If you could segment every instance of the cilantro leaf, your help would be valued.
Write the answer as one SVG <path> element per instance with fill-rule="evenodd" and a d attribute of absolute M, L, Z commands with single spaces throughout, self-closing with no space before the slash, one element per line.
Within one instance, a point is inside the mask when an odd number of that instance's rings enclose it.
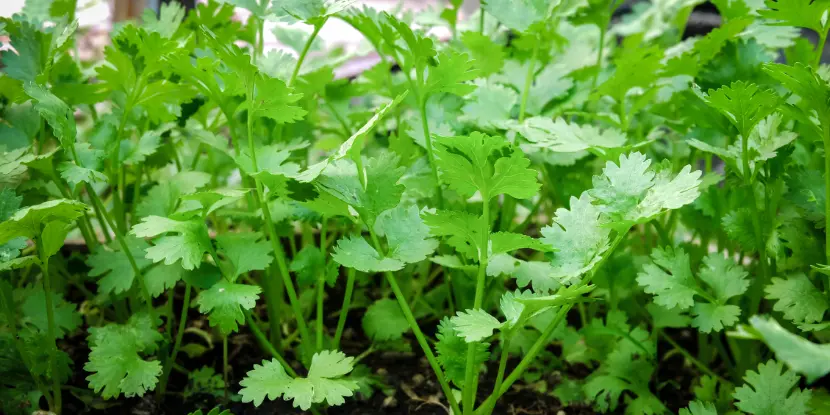
<path fill-rule="evenodd" d="M 256 80 L 253 97 L 240 104 L 236 111 L 248 110 L 253 118 L 267 117 L 280 124 L 291 123 L 302 119 L 306 112 L 305 110 L 294 104 L 302 98 L 302 94 L 297 94 L 283 82 L 279 79 L 263 76 L 258 76 Z"/>
<path fill-rule="evenodd" d="M 374 249 L 363 237 L 354 235 L 346 237 L 340 239 L 334 249 L 332 255 L 332 259 L 343 266 L 365 272 L 374 272 L 395 271 L 404 267 L 405 263 L 399 260 L 392 258 L 383 256 Z"/>
<path fill-rule="evenodd" d="M 386 255 L 406 263 L 414 263 L 422 261 L 437 248 L 438 242 L 434 239 L 429 238 L 430 234 L 430 229 L 421 218 L 418 207 L 414 205 L 407 207 L 401 205 L 393 209 L 388 210 L 382 213 L 375 224 L 375 231 L 379 234 L 385 235 L 388 246 Z"/>
<path fill-rule="evenodd" d="M 773 309 L 783 313 L 785 318 L 795 322 L 820 322 L 829 306 L 826 298 L 802 272 L 785 278 L 773 278 L 770 285 L 765 288 L 765 298 L 776 301 Z"/>
<path fill-rule="evenodd" d="M 234 279 L 240 275 L 253 270 L 265 270 L 272 261 L 271 248 L 267 242 L 262 239 L 262 235 L 258 233 L 228 233 L 216 236 L 216 238 L 222 253 L 229 261 L 231 270 L 228 274 Z"/>
<path fill-rule="evenodd" d="M 142 15 L 142 25 L 147 31 L 159 33 L 162 37 L 171 38 L 177 31 L 185 16 L 185 9 L 180 3 L 164 3 L 160 5 L 158 18 L 150 9 L 146 9 Z"/>
<path fill-rule="evenodd" d="M 469 55 L 450 49 L 448 49 L 437 54 L 435 58 L 437 65 L 429 68 L 428 75 L 423 92 L 426 96 L 437 93 L 447 93 L 460 96 L 464 96 L 475 90 L 475 84 L 465 83 L 474 79 L 480 74 L 475 67 L 475 61 L 469 59 Z"/>
<path fill-rule="evenodd" d="M 158 264 L 143 274 L 145 284 L 149 293 L 153 297 L 158 297 L 168 289 L 175 287 L 176 283 L 184 277 L 185 271 L 182 267 L 175 265 Z M 144 259 L 137 255 L 135 257 L 137 262 Z"/>
<path fill-rule="evenodd" d="M 367 308 L 362 320 L 362 326 L 367 336 L 374 341 L 387 341 L 400 339 L 409 329 L 409 325 L 402 312 L 399 304 L 394 300 L 385 298 L 377 301 Z"/>
<path fill-rule="evenodd" d="M 325 403 L 334 406 L 340 405 L 345 402 L 344 398 L 352 396 L 354 391 L 358 389 L 358 383 L 342 378 L 353 370 L 353 359 L 338 351 L 327 350 L 314 354 L 307 378 L 292 378 L 288 376 L 276 360 L 255 366 L 240 383 L 244 388 L 240 391 L 243 402 L 253 402 L 257 407 L 266 397 L 272 400 L 281 397 L 286 400 L 293 400 L 293 405 L 305 411 L 309 409 L 313 403 Z"/>
<path fill-rule="evenodd" d="M 807 383 L 811 383 L 830 372 L 830 344 L 817 344 L 788 331 L 773 319 L 758 316 L 754 316 L 749 320 L 752 326 L 760 335 L 762 340 L 775 352 L 776 358 L 784 363 L 793 370 L 806 376 Z"/>
<path fill-rule="evenodd" d="M 744 377 L 746 384 L 736 389 L 732 396 L 738 401 L 734 404 L 742 411 L 755 415 L 771 415 L 776 414 L 797 415 L 806 415 L 808 411 L 807 407 L 811 394 L 809 390 L 803 390 L 796 387 L 799 377 L 795 373 L 785 370 L 781 362 L 772 360 L 759 364 L 758 371 L 748 371 Z"/>
<path fill-rule="evenodd" d="M 655 295 L 655 303 L 670 309 L 677 307 L 681 309 L 687 309 L 693 306 L 697 287 L 692 274 L 689 256 L 682 248 L 673 249 L 669 248 L 663 249 L 657 248 L 652 251 L 653 263 L 645 265 L 637 277 L 637 282 L 644 287 L 645 292 Z"/>
<path fill-rule="evenodd" d="M 512 109 L 519 101 L 519 95 L 512 89 L 501 85 L 490 83 L 477 83 L 478 87 L 470 96 L 469 101 L 465 103 L 462 109 L 465 119 L 470 121 L 477 126 L 488 129 L 502 129 L 508 127 L 512 121 L 511 117 Z"/>
<path fill-rule="evenodd" d="M 715 405 L 709 402 L 693 401 L 689 403 L 687 408 L 680 409 L 679 415 L 718 415 Z"/>
<path fill-rule="evenodd" d="M 716 90 L 709 90 L 708 95 L 698 90 L 695 91 L 700 98 L 711 107 L 722 113 L 735 127 L 741 135 L 745 137 L 750 134 L 758 123 L 776 110 L 779 104 L 779 97 L 773 91 L 761 88 L 755 84 L 738 81 L 728 86 L 724 86 Z"/>
<path fill-rule="evenodd" d="M 24 86 L 24 90 L 36 103 L 34 106 L 35 110 L 47 121 L 52 128 L 54 133 L 64 148 L 68 148 L 74 145 L 77 136 L 76 125 L 72 109 L 64 102 L 59 98 L 47 90 L 44 86 L 31 82 L 27 82 Z"/>
<path fill-rule="evenodd" d="M 328 165 L 317 180 L 320 189 L 327 192 L 351 206 L 357 211 L 368 226 L 373 226 L 379 215 L 386 210 L 396 207 L 399 203 L 404 187 L 398 183 L 404 172 L 404 168 L 398 166 L 398 159 L 394 155 L 386 155 L 376 158 L 371 158 L 365 162 L 366 187 L 364 188 L 357 176 L 358 172 L 356 166 L 348 160 L 339 160 Z"/>
<path fill-rule="evenodd" d="M 164 261 L 167 266 L 180 260 L 183 268 L 189 270 L 196 268 L 202 261 L 203 256 L 210 248 L 211 242 L 204 225 L 200 220 L 180 221 L 157 216 L 149 216 L 142 219 L 142 222 L 133 226 L 131 233 L 139 238 L 158 237 L 151 248 L 146 249 L 146 258 L 154 262 Z M 160 236 L 169 232 L 177 233 L 173 236 Z"/>
<path fill-rule="evenodd" d="M 609 247 L 610 230 L 600 225 L 600 210 L 593 203 L 593 198 L 584 192 L 579 199 L 571 196 L 570 203 L 570 210 L 563 208 L 557 209 L 553 220 L 554 224 L 542 229 L 542 241 L 553 248 L 555 252 L 552 260 L 553 272 L 551 278 L 563 284 L 571 284 L 577 282 L 580 276 L 590 270 L 601 260 L 604 253 Z"/>
<path fill-rule="evenodd" d="M 243 323 L 245 319 L 243 310 L 250 310 L 255 307 L 258 295 L 262 291 L 260 287 L 229 282 L 223 279 L 215 284 L 209 289 L 201 292 L 196 300 L 200 313 L 209 313 L 210 326 L 217 326 L 225 336 L 238 330 L 238 323 Z"/>
<path fill-rule="evenodd" d="M 139 396 L 154 388 L 162 369 L 160 361 L 149 361 L 142 358 L 142 354 L 152 354 L 157 348 L 157 343 L 163 339 L 148 315 L 142 313 L 133 315 L 125 325 L 113 324 L 89 329 L 89 342 L 90 348 L 89 361 L 84 365 L 84 369 L 92 374 L 87 377 L 90 387 L 97 393 L 101 393 L 105 399 L 116 397 L 123 393 L 126 397 Z"/>
<path fill-rule="evenodd" d="M 25 323 L 31 324 L 35 327 L 42 333 L 47 333 L 49 328 L 46 312 L 46 295 L 42 287 L 38 287 L 27 293 L 21 306 L 21 310 Z M 81 316 L 76 310 L 75 304 L 65 301 L 62 295 L 52 292 L 51 294 L 56 334 L 57 337 L 61 338 L 77 329 L 81 324 Z"/>
<path fill-rule="evenodd" d="M 820 0 L 816 1 L 808 0 L 765 0 L 765 8 L 758 10 L 758 14 L 762 17 L 772 20 L 769 24 L 782 25 L 788 25 L 797 27 L 801 27 L 813 30 L 818 33 L 826 33 L 828 29 L 828 24 L 825 14 L 830 9 L 830 5 L 825 1 Z"/>
<path fill-rule="evenodd" d="M 532 117 L 527 119 L 519 126 L 514 128 L 519 132 L 535 147 L 548 149 L 555 152 L 563 152 L 570 153 L 593 149 L 603 153 L 605 149 L 625 147 L 627 140 L 625 134 L 618 130 L 613 128 L 602 130 L 592 125 L 581 125 L 574 123 L 569 123 L 565 120 L 560 118 L 553 120 L 547 117 Z"/>
<path fill-rule="evenodd" d="M 535 195 L 540 186 L 536 179 L 536 171 L 529 168 L 530 162 L 518 148 L 514 148 L 502 137 L 485 135 L 475 132 L 467 136 L 451 137 L 440 137 L 435 140 L 435 151 L 436 161 L 442 173 L 441 179 L 467 199 L 478 190 L 489 199 L 500 194 L 507 194 L 518 199 L 526 199 Z"/>
<path fill-rule="evenodd" d="M 42 234 L 42 226 L 45 226 L 51 222 L 69 223 L 81 216 L 86 209 L 86 205 L 80 202 L 64 199 L 58 199 L 45 202 L 40 204 L 27 207 L 19 210 L 7 220 L 0 223 L 0 244 L 4 244 L 13 238 L 22 237 L 31 239 Z"/>
<path fill-rule="evenodd" d="M 136 275 L 126 254 L 120 250 L 120 245 L 113 244 L 112 250 L 100 245 L 93 254 L 89 256 L 86 262 L 91 268 L 88 275 L 94 277 L 101 277 L 98 283 L 100 292 L 106 294 L 110 293 L 117 294 L 128 291 L 133 285 Z M 144 257 L 144 251 L 150 247 L 145 241 L 128 235 L 125 241 L 139 269 L 149 266 L 152 262 Z"/>
<path fill-rule="evenodd" d="M 473 31 L 467 31 L 462 33 L 461 40 L 473 56 L 475 66 L 478 70 L 481 76 L 486 77 L 500 71 L 504 64 L 504 51 L 502 47 L 491 40 L 489 36 Z"/>
<path fill-rule="evenodd" d="M 445 317 L 441 321 L 438 327 L 438 332 L 436 336 L 438 340 L 435 346 L 438 361 L 449 380 L 460 387 L 464 385 L 466 363 L 466 358 L 468 347 L 468 343 L 459 335 L 449 317 Z M 489 357 L 488 344 L 483 342 L 476 342 L 474 358 L 475 367 L 480 367 Z"/>
<path fill-rule="evenodd" d="M 459 252 L 470 258 L 478 260 L 483 253 L 482 236 L 486 226 L 483 221 L 482 217 L 465 212 L 453 211 L 437 211 L 434 213 L 425 213 L 423 217 L 425 223 L 430 229 L 430 233 L 434 236 L 445 236 L 449 237 L 446 242 L 453 247 Z"/>
<path fill-rule="evenodd" d="M 498 20 L 508 28 L 521 32 L 528 30 L 533 24 L 544 19 L 547 14 L 549 1 L 545 0 L 520 0 L 516 1 L 508 0 L 488 0 L 482 4 L 482 9 L 492 16 L 496 16 Z"/>
<path fill-rule="evenodd" d="M 482 340 L 492 335 L 494 330 L 500 329 L 503 324 L 485 311 L 481 309 L 469 309 L 464 311 L 460 311 L 450 320 L 456 332 L 468 343 L 477 342 Z"/>

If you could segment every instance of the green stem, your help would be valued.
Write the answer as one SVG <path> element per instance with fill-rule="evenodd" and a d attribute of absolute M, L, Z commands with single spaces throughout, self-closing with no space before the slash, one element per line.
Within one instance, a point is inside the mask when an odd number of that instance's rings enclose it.
<path fill-rule="evenodd" d="M 269 340 L 260 329 L 248 310 L 243 310 L 247 321 L 248 326 L 255 337 L 263 348 L 273 356 L 281 364 L 288 374 L 293 377 L 297 377 L 297 374 L 284 358 L 274 347 L 269 341 Z"/>
<path fill-rule="evenodd" d="M 318 278 L 317 285 L 317 311 L 316 332 L 316 348 L 319 352 L 323 350 L 323 328 L 324 310 L 323 303 L 324 299 L 325 273 L 325 269 L 323 272 Z M 326 254 L 326 234 L 327 228 L 326 217 L 323 215 L 320 236 L 320 249 L 324 256 Z"/>
<path fill-rule="evenodd" d="M 447 398 L 452 410 L 456 414 L 462 414 L 461 410 L 443 373 L 431 348 L 419 326 L 406 299 L 399 287 L 395 275 L 388 271 L 384 274 L 414 335 L 417 341 L 424 352 L 428 362 L 434 372 L 443 392 Z M 379 252 L 386 254 L 373 230 L 369 226 L 369 230 L 375 249 Z"/>
<path fill-rule="evenodd" d="M 286 85 L 290 87 L 293 85 L 306 58 L 312 44 L 319 32 L 327 21 L 328 17 L 326 17 L 318 24 L 314 25 L 313 31 L 307 40 L 303 48 L 298 57 L 298 60 Z M 275 142 L 280 143 L 281 142 L 284 128 L 284 124 L 278 124 L 277 128 Z"/>
<path fill-rule="evenodd" d="M 352 268 L 348 268 L 347 273 L 347 279 L 345 292 L 336 330 L 333 342 L 333 349 L 339 349 L 340 342 L 347 318 L 350 307 L 355 281 L 356 271 Z"/>
<path fill-rule="evenodd" d="M 179 322 L 173 347 L 170 355 L 164 365 L 161 379 L 159 381 L 157 391 L 157 399 L 163 399 L 166 389 L 167 383 L 170 373 L 179 351 L 185 330 L 190 302 L 191 290 L 191 285 L 185 281 L 185 290 Z"/>
<path fill-rule="evenodd" d="M 537 36 L 536 43 L 535 41 L 529 64 L 521 99 L 518 121 L 521 123 L 524 119 L 530 88 L 533 82 L 537 57 L 541 41 Z"/>
<path fill-rule="evenodd" d="M 761 271 L 761 280 L 756 280 L 751 294 L 750 301 L 750 313 L 755 314 L 759 308 L 763 291 L 762 289 L 768 279 L 768 276 L 766 248 L 763 236 L 763 229 L 761 221 L 761 212 L 759 212 L 749 162 L 749 150 L 748 152 L 749 131 L 741 131 L 742 158 L 743 174 L 744 184 L 749 192 L 750 198 L 749 202 L 752 213 L 751 218 L 754 230 L 756 243 L 759 255 L 759 267 Z"/>
<path fill-rule="evenodd" d="M 824 147 L 825 181 L 825 194 L 830 196 L 830 154 L 827 153 L 830 152 L 830 120 L 825 120 L 822 125 Z M 825 251 L 827 264 L 830 264 L 830 232 L 825 232 Z M 825 202 L 825 217 L 830 219 L 830 203 Z"/>
<path fill-rule="evenodd" d="M 477 274 L 475 295 L 473 309 L 480 309 L 482 306 L 486 282 L 486 270 L 488 263 L 488 254 L 490 227 L 489 212 L 489 193 L 488 189 L 484 188 L 480 190 L 483 202 L 482 209 L 482 221 L 484 229 L 482 229 L 482 241 L 480 241 L 480 251 L 479 266 Z M 475 363 L 477 343 L 473 342 L 468 345 L 465 372 L 465 377 L 462 400 L 463 399 L 464 414 L 471 414 L 474 409 L 479 369 Z"/>
<path fill-rule="evenodd" d="M 533 362 L 540 351 L 548 344 L 548 340 L 558 326 L 572 308 L 574 304 L 568 304 L 560 308 L 552 321 L 546 327 L 540 336 L 525 355 L 517 366 L 504 381 L 498 390 L 494 390 L 484 403 L 475 411 L 475 415 L 488 414 L 487 408 L 493 406 L 498 398 L 505 393 L 515 381 L 519 379 L 528 366 Z M 585 285 L 590 283 L 596 273 L 607 261 L 622 241 L 624 240 L 628 233 L 628 228 L 626 230 L 619 232 L 606 253 L 590 272 L 590 275 L 580 284 Z"/>
<path fill-rule="evenodd" d="M 484 34 L 485 22 L 485 12 L 483 8 L 480 8 L 479 13 L 480 11 L 479 22 L 479 32 L 480 34 Z"/>
<path fill-rule="evenodd" d="M 605 39 L 607 32 L 607 23 L 600 27 L 600 35 L 598 53 L 596 63 L 596 69 L 592 80 L 591 89 L 592 93 L 595 90 L 598 82 L 599 75 L 601 71 L 602 59 L 604 52 L 605 43 Z"/>
<path fill-rule="evenodd" d="M 433 149 L 433 145 L 428 123 L 426 109 L 427 97 L 423 97 L 419 103 L 419 108 L 426 149 L 429 163 L 430 163 L 432 175 L 436 185 L 438 205 L 438 209 L 443 209 L 443 195 L 438 173 L 437 166 Z"/>
<path fill-rule="evenodd" d="M 730 381 L 722 377 L 713 371 L 705 364 L 700 361 L 691 354 L 670 337 L 661 331 L 658 331 L 659 335 L 677 351 L 704 373 L 716 379 L 725 385 L 731 385 Z"/>
<path fill-rule="evenodd" d="M 122 251 L 127 258 L 138 282 L 142 296 L 147 304 L 148 309 L 148 313 L 155 325 L 155 311 L 152 304 L 152 298 L 146 286 L 143 275 L 120 230 L 116 227 L 97 194 L 89 184 L 86 184 L 87 191 L 94 206 L 100 213 L 113 232 L 118 243 Z"/>
<path fill-rule="evenodd" d="M 38 248 L 40 255 L 42 275 L 42 279 L 45 301 L 47 321 L 47 334 L 49 338 L 48 353 L 49 363 L 52 370 L 51 374 L 53 405 L 50 410 L 56 414 L 59 415 L 61 411 L 62 403 L 61 387 L 59 377 L 59 373 L 56 361 L 57 340 L 51 284 L 49 272 L 49 257 L 44 250 L 43 242 L 40 236 L 36 236 L 35 241 Z"/>
<path fill-rule="evenodd" d="M 222 352 L 223 354 L 223 369 L 224 393 L 223 398 L 226 405 L 229 401 L 229 390 L 228 367 L 228 336 L 223 334 L 222 344 L 223 348 Z"/>
<path fill-rule="evenodd" d="M 819 42 L 816 48 L 813 63 L 813 68 L 818 69 L 820 65 L 823 52 L 826 43 L 827 37 L 827 32 L 819 33 Z"/>

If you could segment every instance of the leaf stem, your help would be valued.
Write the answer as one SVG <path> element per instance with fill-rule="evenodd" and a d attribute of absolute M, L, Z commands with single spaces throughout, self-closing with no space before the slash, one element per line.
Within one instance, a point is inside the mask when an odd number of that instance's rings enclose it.
<path fill-rule="evenodd" d="M 249 310 L 243 310 L 247 321 L 247 324 L 251 331 L 262 347 L 274 357 L 281 364 L 288 374 L 293 377 L 297 377 L 297 374 L 284 358 L 274 347 L 269 341 L 269 340 L 260 329 Z"/>
<path fill-rule="evenodd" d="M 443 195 L 434 154 L 432 139 L 429 128 L 426 111 L 427 97 L 419 97 L 419 108 L 426 149 L 428 158 L 431 168 L 432 175 L 435 182 L 437 193 L 438 209 L 443 209 Z"/>
<path fill-rule="evenodd" d="M 816 48 L 813 62 L 813 66 L 816 70 L 819 68 L 828 35 L 827 31 L 819 34 L 819 42 Z"/>
<path fill-rule="evenodd" d="M 191 294 L 191 285 L 185 281 L 185 290 L 181 312 L 177 332 L 172 350 L 167 360 L 164 365 L 161 379 L 159 380 L 158 387 L 156 392 L 157 398 L 163 400 L 166 389 L 168 379 L 182 342 L 187 320 Z M 172 296 L 170 300 L 172 303 Z"/>
<path fill-rule="evenodd" d="M 524 120 L 530 88 L 533 83 L 535 72 L 536 61 L 541 41 L 537 34 L 527 72 L 522 94 L 519 112 L 518 120 L 520 123 Z"/>
<path fill-rule="evenodd" d="M 228 335 L 223 334 L 222 342 L 223 350 L 222 349 L 223 357 L 223 377 L 224 385 L 223 398 L 226 405 L 229 401 L 229 393 L 228 364 Z"/>
<path fill-rule="evenodd" d="M 339 349 L 340 342 L 347 318 L 350 307 L 355 281 L 356 270 L 352 268 L 347 268 L 347 279 L 344 297 L 333 342 L 333 349 Z"/>
<path fill-rule="evenodd" d="M 595 64 L 596 68 L 593 78 L 592 77 L 591 92 L 592 92 L 596 89 L 601 69 L 603 54 L 604 54 L 605 40 L 607 32 L 607 24 L 600 27 L 600 35 L 598 51 L 597 59 Z"/>
<path fill-rule="evenodd" d="M 480 191 L 483 202 L 482 207 L 482 237 L 479 248 L 479 266 L 477 274 L 475 295 L 473 309 L 479 309 L 482 307 L 486 282 L 486 270 L 488 263 L 488 251 L 490 235 L 490 210 L 489 205 L 490 197 L 488 189 L 484 186 Z M 476 349 L 477 343 L 473 342 L 468 344 L 465 372 L 465 377 L 462 397 L 465 414 L 472 414 L 474 409 L 479 369 L 475 363 Z"/>
<path fill-rule="evenodd" d="M 662 331 L 658 330 L 658 334 L 677 351 L 680 353 L 700 370 L 706 374 L 716 379 L 724 385 L 733 385 L 730 381 L 722 377 L 713 371 L 705 364 L 700 361 L 691 354 L 670 337 Z"/>
<path fill-rule="evenodd" d="M 438 381 L 449 403 L 454 414 L 462 414 L 461 410 L 439 364 L 431 348 L 419 326 L 405 297 L 401 290 L 393 273 L 386 270 L 384 274 L 393 292 L 406 319 L 426 357 L 429 364 L 435 374 Z M 369 226 L 369 230 L 375 249 L 380 253 L 385 254 L 385 251 L 380 244 L 378 239 L 373 230 Z"/>
<path fill-rule="evenodd" d="M 759 267 L 761 271 L 761 280 L 756 280 L 750 297 L 750 314 L 756 314 L 758 311 L 763 293 L 763 286 L 769 278 L 766 250 L 766 246 L 763 233 L 763 226 L 760 219 L 762 214 L 758 209 L 753 180 L 753 176 L 750 172 L 748 142 L 751 131 L 740 131 L 741 135 L 743 176 L 745 186 L 749 192 L 750 200 L 751 218 L 755 235 L 756 245 L 759 255 Z"/>
<path fill-rule="evenodd" d="M 323 333 L 324 329 L 323 325 L 324 313 L 324 303 L 323 305 L 325 290 L 324 291 L 326 271 L 325 267 L 322 273 L 318 278 L 317 285 L 317 307 L 316 311 L 317 315 L 316 328 L 316 351 L 323 351 Z M 325 216 L 323 215 L 320 234 L 320 249 L 324 256 L 326 256 L 326 241 L 327 221 Z M 326 261 L 324 259 L 324 266 Z"/>
<path fill-rule="evenodd" d="M 44 293 L 47 321 L 47 334 L 49 338 L 48 352 L 49 364 L 51 368 L 52 394 L 53 401 L 50 410 L 56 414 L 60 415 L 62 404 L 61 388 L 58 369 L 56 362 L 57 340 L 51 284 L 49 272 L 49 258 L 44 249 L 42 238 L 39 234 L 35 239 L 36 246 L 38 247 L 41 262 L 40 266 L 42 271 L 42 281 Z"/>

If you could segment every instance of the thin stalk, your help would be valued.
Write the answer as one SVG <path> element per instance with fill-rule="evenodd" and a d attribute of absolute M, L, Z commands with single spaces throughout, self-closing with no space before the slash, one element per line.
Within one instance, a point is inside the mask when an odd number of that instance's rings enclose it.
<path fill-rule="evenodd" d="M 677 351 L 680 353 L 700 370 L 704 373 L 716 379 L 725 385 L 731 385 L 730 381 L 722 377 L 710 369 L 707 365 L 700 361 L 691 354 L 670 337 L 661 331 L 658 331 L 659 335 Z"/>
<path fill-rule="evenodd" d="M 479 22 L 479 32 L 480 34 L 484 34 L 485 22 L 485 12 L 483 8 L 480 8 L 479 13 L 480 11 Z"/>
<path fill-rule="evenodd" d="M 537 36 L 536 43 L 535 41 L 529 64 L 521 99 L 518 122 L 522 123 L 524 119 L 530 88 L 533 83 L 537 57 L 541 41 Z"/>
<path fill-rule="evenodd" d="M 120 230 L 116 227 L 97 194 L 88 183 L 86 184 L 87 192 L 91 199 L 96 210 L 100 211 L 105 220 L 112 230 L 121 249 L 127 258 L 139 284 L 140 291 L 148 307 L 148 313 L 151 317 L 151 321 L 155 322 L 155 311 L 152 305 L 152 298 L 146 286 L 143 275 Z"/>
<path fill-rule="evenodd" d="M 325 269 L 322 274 L 318 277 L 317 286 L 317 306 L 316 313 L 317 311 L 316 332 L 316 348 L 319 352 L 323 350 L 323 329 L 324 309 L 323 305 L 325 280 Z M 323 215 L 320 236 L 320 249 L 323 254 L 326 255 L 326 234 L 327 228 L 326 217 Z"/>
<path fill-rule="evenodd" d="M 519 379 L 528 366 L 533 362 L 540 351 L 548 344 L 548 340 L 558 326 L 572 308 L 573 303 L 561 307 L 554 318 L 548 325 L 517 366 L 503 382 L 501 386 L 498 390 L 494 390 L 481 406 L 475 411 L 475 415 L 489 414 L 487 408 L 491 407 L 499 397 L 505 393 L 515 381 Z M 618 234 L 603 258 L 598 262 L 590 272 L 590 275 L 581 284 L 585 285 L 589 284 L 591 280 L 596 273 L 607 261 L 622 241 L 624 240 L 628 233 L 628 228 Z"/>
<path fill-rule="evenodd" d="M 599 46 L 597 58 L 595 66 L 596 66 L 596 70 L 593 77 L 591 87 L 591 91 L 595 90 L 597 85 L 602 63 L 602 59 L 604 51 L 605 43 L 605 39 L 607 32 L 607 24 L 600 27 L 600 33 Z"/>
<path fill-rule="evenodd" d="M 484 228 L 482 234 L 479 267 L 477 274 L 475 295 L 473 309 L 480 309 L 482 306 L 486 282 L 486 270 L 488 263 L 488 248 L 489 244 L 490 224 L 489 193 L 488 189 L 484 188 L 480 190 L 483 202 L 482 209 L 482 219 Z M 477 343 L 470 343 L 468 346 L 465 370 L 465 377 L 462 400 L 465 414 L 471 414 L 474 409 L 477 384 L 477 380 L 479 369 L 475 363 L 476 351 Z"/>
<path fill-rule="evenodd" d="M 828 33 L 819 33 L 819 42 L 815 51 L 815 54 L 813 62 L 813 67 L 817 69 L 821 63 L 821 59 L 826 42 Z"/>
<path fill-rule="evenodd" d="M 48 355 L 50 367 L 52 368 L 51 378 L 52 382 L 52 393 L 53 401 L 50 410 L 58 415 L 60 414 L 62 405 L 61 387 L 59 377 L 58 369 L 56 363 L 56 353 L 57 345 L 56 326 L 54 314 L 54 309 L 49 271 L 49 257 L 44 250 L 41 237 L 37 236 L 35 239 L 36 244 L 40 253 L 41 267 L 47 319 L 47 334 L 50 340 Z"/>
<path fill-rule="evenodd" d="M 384 274 L 389 285 L 393 292 L 406 319 L 426 357 L 429 364 L 435 374 L 444 394 L 447 398 L 454 414 L 462 414 L 461 410 L 456 400 L 440 366 L 437 361 L 431 348 L 419 326 L 406 299 L 399 287 L 395 275 L 388 271 Z M 378 239 L 373 230 L 369 226 L 369 232 L 376 250 L 385 254 L 385 251 L 380 244 Z"/>
<path fill-rule="evenodd" d="M 249 310 L 243 310 L 247 321 L 248 326 L 255 337 L 263 348 L 273 356 L 281 364 L 288 374 L 293 377 L 297 377 L 297 374 L 284 358 L 274 347 L 258 326 Z"/>
<path fill-rule="evenodd" d="M 257 196 L 262 211 L 268 237 L 271 244 L 284 285 L 289 298 L 290 305 L 295 316 L 302 340 L 307 341 L 311 339 L 298 297 L 286 263 L 285 253 L 280 243 L 279 238 L 275 231 L 267 198 L 266 199 L 261 181 L 254 179 Z M 247 122 L 248 145 L 254 171 L 258 170 L 253 135 L 253 118 L 249 116 Z M 253 85 L 248 89 L 248 97 L 249 103 L 253 98 Z M 267 301 L 275 301 L 269 298 Z"/>
<path fill-rule="evenodd" d="M 226 405 L 229 401 L 229 394 L 228 363 L 228 335 L 223 335 L 222 343 L 223 349 L 223 372 L 224 390 L 223 398 Z"/>
<path fill-rule="evenodd" d="M 313 30 L 300 53 L 296 64 L 289 79 L 286 84 L 287 86 L 291 87 L 294 83 L 305 60 L 313 42 L 326 22 L 329 17 L 325 17 L 319 24 L 315 25 Z M 277 128 L 275 141 L 278 143 L 282 141 L 282 137 L 284 128 L 284 124 L 278 124 Z"/>
<path fill-rule="evenodd" d="M 347 273 L 347 279 L 345 292 L 336 330 L 333 342 L 333 348 L 338 349 L 349 311 L 355 282 L 356 271 L 352 268 L 348 268 Z"/>
<path fill-rule="evenodd" d="M 439 210 L 443 208 L 443 195 L 438 173 L 433 147 L 432 139 L 429 128 L 426 111 L 426 106 L 427 98 L 424 96 L 419 104 L 419 108 L 428 159 L 430 164 L 432 175 L 436 185 L 438 205 Z"/>
<path fill-rule="evenodd" d="M 825 153 L 825 194 L 830 195 L 830 154 L 827 153 L 830 152 L 830 120 L 826 120 L 822 123 L 823 127 L 823 137 Z M 825 245 L 826 263 L 830 265 L 830 232 L 826 232 L 825 235 L 826 241 Z M 830 202 L 825 202 L 825 217 L 830 219 Z"/>
<path fill-rule="evenodd" d="M 741 131 L 742 160 L 744 184 L 748 189 L 750 196 L 750 206 L 752 213 L 752 222 L 754 230 L 756 243 L 759 255 L 759 265 L 761 272 L 761 280 L 755 281 L 755 287 L 753 288 L 750 300 L 750 312 L 754 314 L 758 311 L 761 299 L 763 286 L 769 278 L 766 251 L 766 247 L 763 238 L 763 229 L 761 221 L 761 212 L 759 212 L 749 164 L 749 153 L 748 149 L 749 131 Z"/>
<path fill-rule="evenodd" d="M 18 353 L 20 357 L 35 383 L 37 388 L 46 399 L 49 407 L 53 409 L 54 405 L 50 389 L 42 383 L 38 375 L 32 370 L 33 364 L 27 357 L 25 346 L 19 336 L 13 335 L 12 338 Z M 15 314 L 14 305 L 6 303 L 6 297 L 0 294 L 0 308 L 6 312 L 7 321 L 11 323 L 17 321 Z"/>
<path fill-rule="evenodd" d="M 185 330 L 190 302 L 191 290 L 191 285 L 185 281 L 185 290 L 182 308 L 173 348 L 167 360 L 164 365 L 161 379 L 159 381 L 157 392 L 157 396 L 159 399 L 163 399 L 166 389 L 167 383 L 172 367 L 175 362 L 183 337 Z"/>
<path fill-rule="evenodd" d="M 97 240 L 94 236 L 94 232 L 89 222 L 89 218 L 86 212 L 84 212 L 83 216 L 78 223 L 78 227 L 86 244 L 90 251 L 93 251 L 97 246 Z M 64 198 L 72 200 L 76 200 L 76 198 L 64 187 L 63 182 L 60 178 L 53 163 L 50 175 L 56 186 Z"/>

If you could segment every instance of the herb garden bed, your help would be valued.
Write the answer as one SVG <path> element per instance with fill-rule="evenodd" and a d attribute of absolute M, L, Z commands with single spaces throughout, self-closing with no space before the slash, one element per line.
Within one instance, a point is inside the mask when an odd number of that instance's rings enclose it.
<path fill-rule="evenodd" d="M 482 12 L 460 21 L 460 0 L 418 15 L 358 8 L 346 0 L 209 2 L 188 13 L 174 3 L 114 29 L 102 62 L 81 62 L 74 51 L 76 1 L 29 2 L 25 14 L 0 20 L 9 47 L 0 56 L 0 411 L 12 415 L 47 410 L 57 414 L 358 414 L 375 413 L 479 415 L 533 413 L 719 414 L 792 415 L 829 413 L 830 329 L 830 233 L 826 232 L 830 178 L 830 69 L 820 63 L 829 27 L 830 2 L 809 0 L 714 0 L 723 23 L 708 33 L 683 39 L 696 0 L 639 2 L 613 21 L 619 1 L 486 1 Z M 335 79 L 334 70 L 351 56 L 316 44 L 316 34 L 330 19 L 342 19 L 363 34 L 382 62 L 353 79 Z M 276 35 L 297 54 L 262 50 L 266 20 L 306 24 L 312 31 L 279 28 Z M 252 12 L 245 23 L 233 21 L 234 4 Z M 431 38 L 438 25 L 450 29 L 446 43 Z M 817 46 L 799 35 L 803 28 L 816 33 Z"/>

